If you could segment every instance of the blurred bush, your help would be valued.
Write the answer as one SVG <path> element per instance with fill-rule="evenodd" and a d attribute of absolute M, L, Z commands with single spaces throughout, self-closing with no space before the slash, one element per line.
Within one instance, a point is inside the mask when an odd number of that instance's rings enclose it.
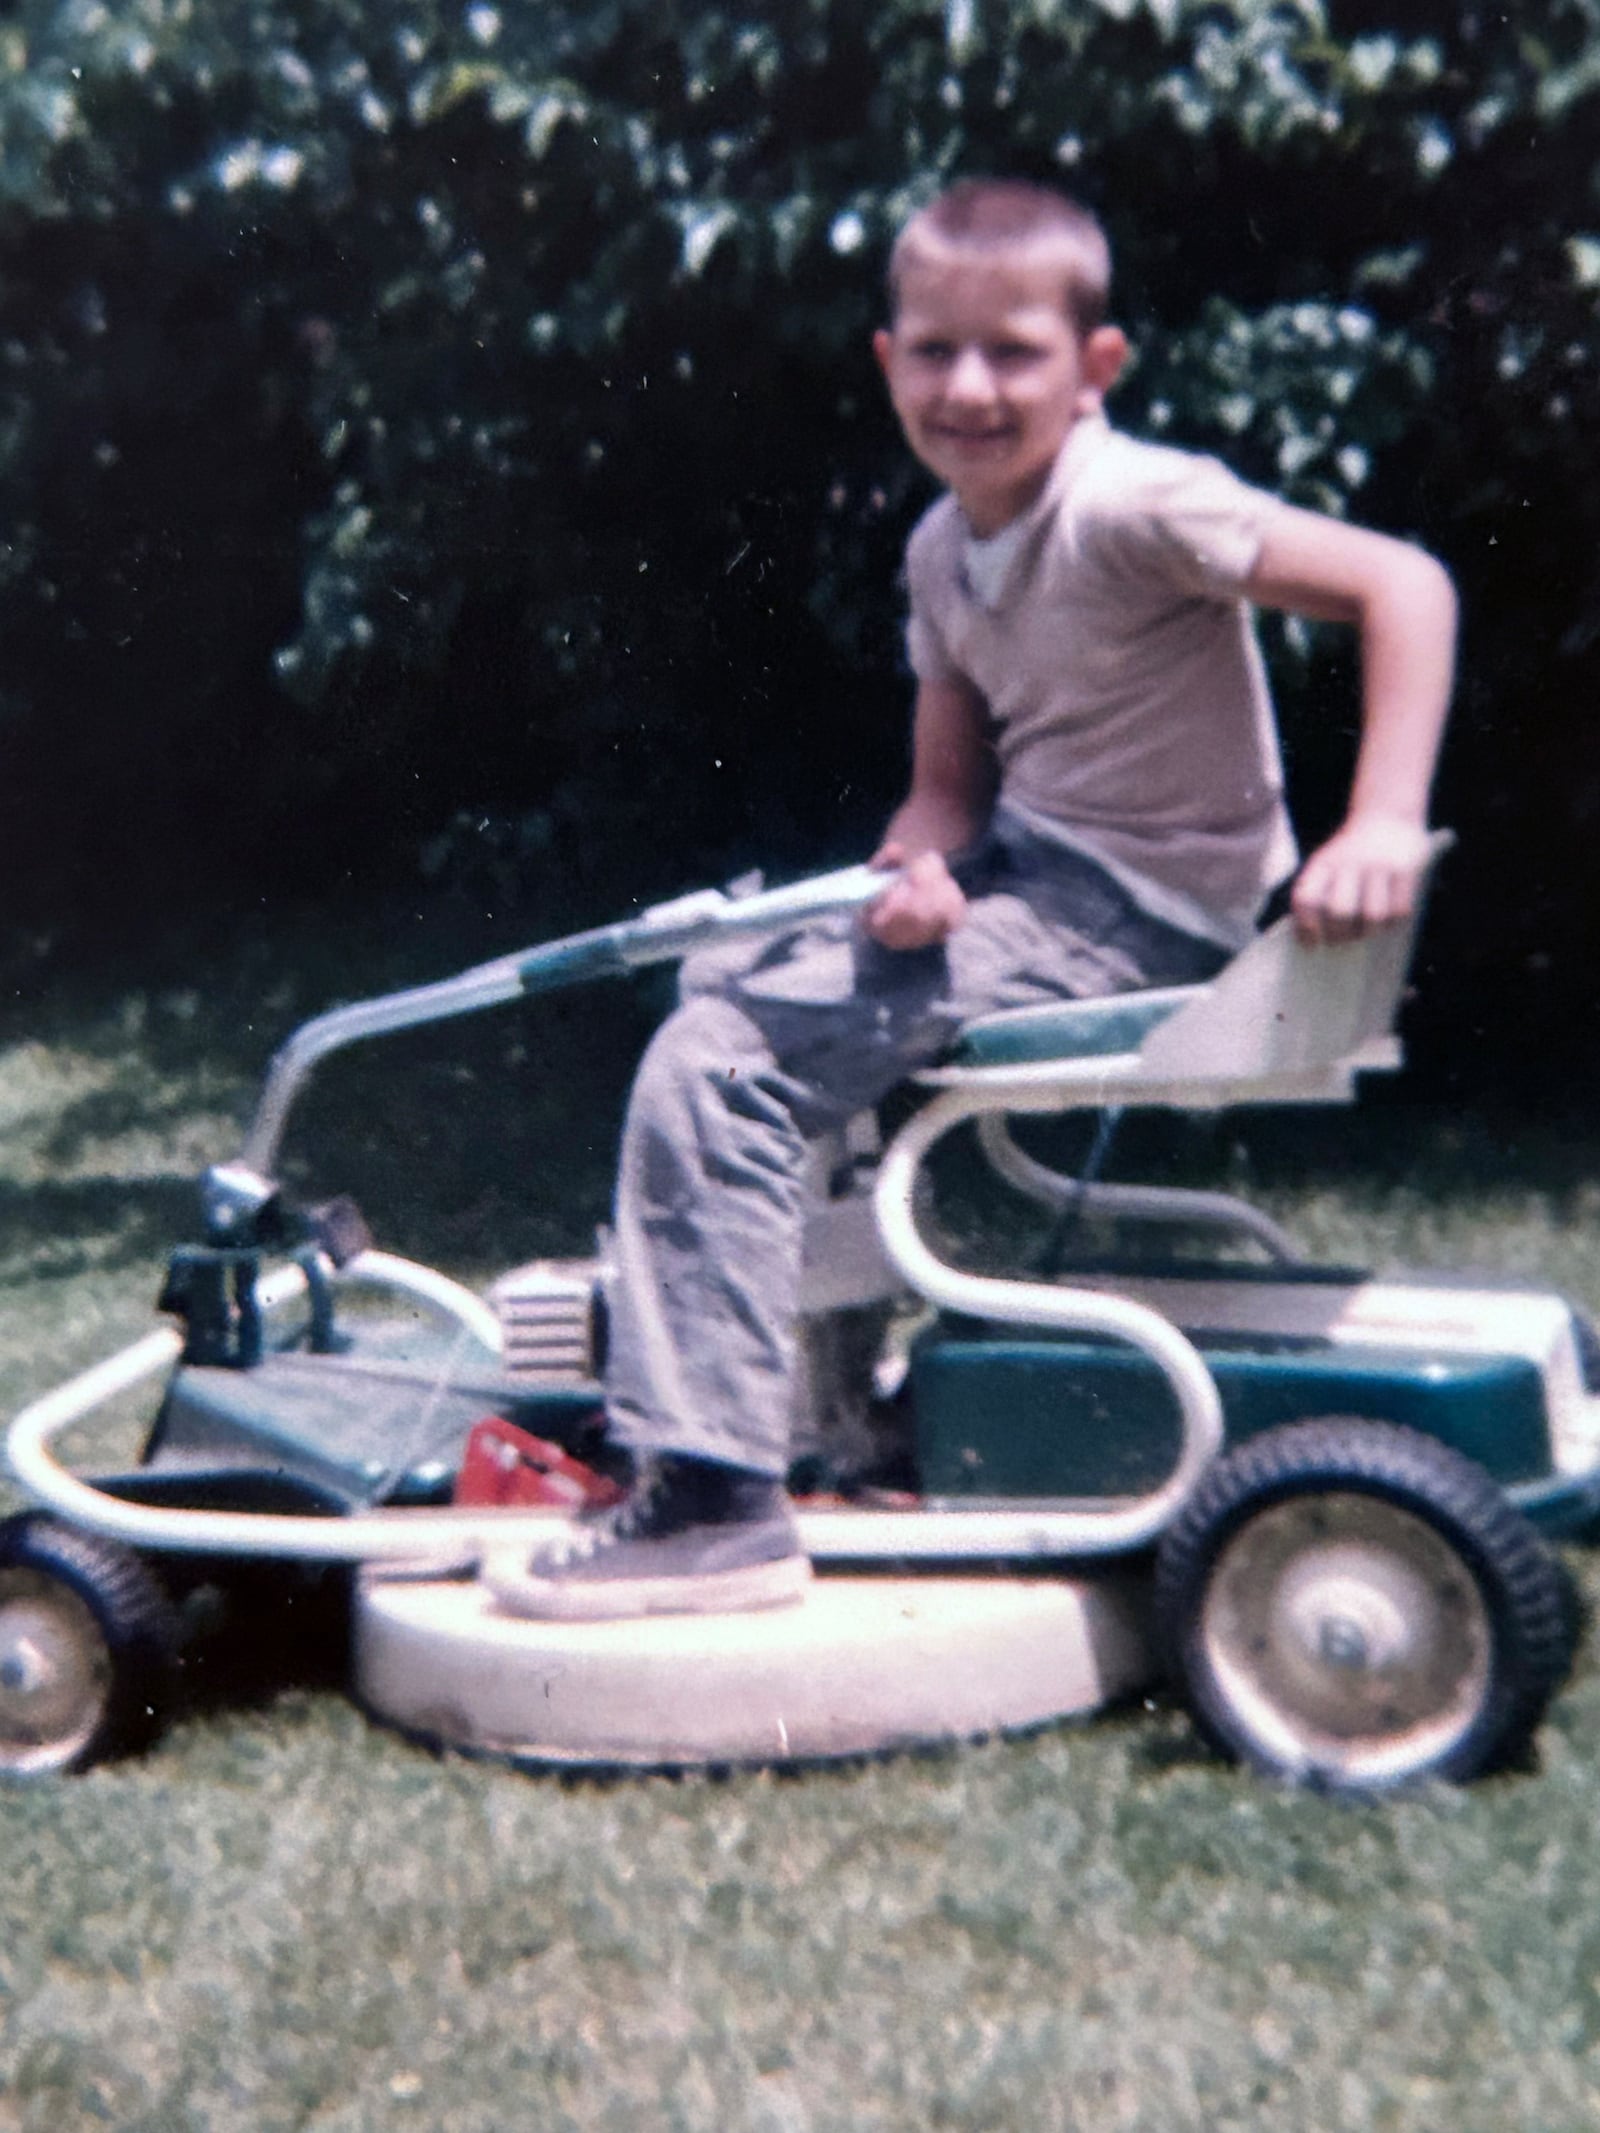
<path fill-rule="evenodd" d="M 967 169 L 1060 179 L 1104 211 L 1139 360 L 1117 403 L 1129 426 L 1210 450 L 1298 499 L 1423 537 L 1458 573 L 1470 617 L 1461 701 L 1439 809 L 1464 835 L 1433 942 L 1451 1030 L 1593 1037 L 1600 770 L 1590 735 L 1600 600 L 1600 508 L 1591 466 L 1600 402 L 1600 3 L 1458 5 L 1419 35 L 1393 0 L 771 0 L 743 14 L 668 0 L 545 0 L 535 9 L 416 0 L 20 0 L 0 28 L 1 847 L 10 910 L 140 908 L 446 870 L 483 829 L 485 865 L 461 870 L 503 904 L 550 886 L 596 909 L 758 859 L 792 869 L 856 851 L 893 797 L 905 746 L 895 573 L 905 528 L 927 495 L 883 408 L 868 349 L 888 235 L 925 190 Z M 1348 771 L 1355 713 L 1346 652 L 1318 632 L 1270 632 L 1300 819 L 1313 836 L 1333 817 Z"/>

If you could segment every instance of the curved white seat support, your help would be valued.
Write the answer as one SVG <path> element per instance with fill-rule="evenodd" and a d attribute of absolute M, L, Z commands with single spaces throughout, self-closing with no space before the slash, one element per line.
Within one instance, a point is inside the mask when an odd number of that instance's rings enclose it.
<path fill-rule="evenodd" d="M 1168 1319 L 1129 1298 L 1059 1284 L 968 1274 L 936 1256 L 920 1232 L 914 1211 L 918 1175 L 932 1147 L 959 1124 L 977 1118 L 988 1158 L 1020 1190 L 1053 1205 L 1080 1191 L 1017 1148 L 1005 1127 L 1005 1114 L 1132 1106 L 1208 1109 L 1247 1103 L 1346 1100 L 1360 1071 L 1400 1063 L 1392 1027 L 1420 912 L 1409 921 L 1338 945 L 1306 946 L 1287 917 L 1254 939 L 1209 985 L 1158 996 L 1159 1011 L 1130 1051 L 932 1069 L 918 1079 L 941 1092 L 899 1132 L 881 1160 L 875 1196 L 876 1221 L 887 1256 L 912 1288 L 936 1306 L 1009 1324 L 1109 1336 L 1138 1348 L 1160 1367 L 1180 1411 L 1182 1435 L 1178 1460 L 1161 1489 L 1136 1501 L 1051 1510 L 1075 1553 L 1131 1548 L 1155 1537 L 1181 1506 L 1224 1438 L 1217 1386 L 1198 1351 Z M 1098 1187 L 1100 1206 L 1177 1214 L 1189 1211 L 1249 1232 L 1277 1258 L 1294 1258 L 1294 1245 L 1277 1227 L 1229 1198 Z M 1432 860 L 1453 840 L 1442 832 L 1432 839 Z"/>
<path fill-rule="evenodd" d="M 959 1270 L 933 1254 L 921 1234 L 914 1209 L 917 1177 L 928 1152 L 949 1131 L 984 1108 L 983 1092 L 957 1089 L 942 1093 L 900 1131 L 881 1161 L 875 1197 L 878 1224 L 888 1256 L 913 1289 L 938 1306 L 973 1316 L 1058 1331 L 1110 1336 L 1136 1347 L 1158 1366 L 1172 1391 L 1182 1421 L 1178 1460 L 1162 1486 L 1144 1497 L 1052 1510 L 1064 1552 L 1090 1554 L 1124 1551 L 1156 1538 L 1183 1504 L 1223 1441 L 1223 1418 L 1217 1387 L 1199 1352 L 1171 1322 L 1149 1308 L 1126 1299 L 1052 1283 L 980 1276 Z"/>
<path fill-rule="evenodd" d="M 1170 1225 L 1191 1225 L 1245 1236 L 1262 1247 L 1271 1259 L 1287 1265 L 1302 1257 L 1294 1239 L 1266 1214 L 1231 1194 L 1184 1188 L 1132 1185 L 1083 1180 L 1051 1168 L 1023 1150 L 1011 1135 L 1005 1111 L 985 1110 L 977 1115 L 976 1132 L 982 1151 L 999 1176 L 1019 1192 L 1042 1207 L 1123 1221 Z"/>

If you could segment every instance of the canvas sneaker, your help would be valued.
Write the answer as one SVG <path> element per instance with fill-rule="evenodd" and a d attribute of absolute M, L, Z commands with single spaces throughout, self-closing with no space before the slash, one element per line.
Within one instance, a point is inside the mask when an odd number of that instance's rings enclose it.
<path fill-rule="evenodd" d="M 644 1462 L 630 1494 L 618 1506 L 582 1515 L 517 1563 L 486 1559 L 481 1580 L 503 1608 L 519 1615 L 544 1619 L 611 1620 L 653 1615 L 733 1612 L 790 1604 L 801 1599 L 812 1572 L 782 1483 L 747 1470 L 678 1455 L 659 1455 Z"/>

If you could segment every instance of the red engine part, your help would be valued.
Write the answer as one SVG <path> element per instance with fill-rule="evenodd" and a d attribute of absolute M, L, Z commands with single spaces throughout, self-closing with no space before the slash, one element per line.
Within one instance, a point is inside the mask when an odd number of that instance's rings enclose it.
<path fill-rule="evenodd" d="M 454 1502 L 470 1506 L 544 1506 L 573 1510 L 610 1505 L 626 1493 L 617 1482 L 600 1474 L 555 1443 L 540 1438 L 497 1415 L 489 1415 L 472 1426 L 454 1491 Z"/>

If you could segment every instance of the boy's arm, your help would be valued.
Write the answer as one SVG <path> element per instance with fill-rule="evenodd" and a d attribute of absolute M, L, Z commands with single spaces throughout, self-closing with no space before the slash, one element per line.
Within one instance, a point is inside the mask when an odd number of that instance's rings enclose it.
<path fill-rule="evenodd" d="M 1360 631 L 1363 701 L 1361 742 L 1344 824 L 1303 866 L 1291 895 L 1296 927 L 1311 942 L 1351 939 L 1411 913 L 1426 866 L 1428 797 L 1448 707 L 1454 670 L 1456 600 L 1450 577 L 1435 559 L 1410 543 L 1288 507 L 1273 517 L 1245 595 L 1255 603 L 1312 618 L 1352 623 Z"/>
<path fill-rule="evenodd" d="M 891 820 L 873 864 L 903 868 L 902 878 L 869 907 L 864 922 L 870 935 L 886 948 L 912 951 L 942 941 L 963 919 L 966 903 L 944 860 L 973 842 L 987 821 L 996 785 L 996 765 L 988 736 L 986 708 L 981 694 L 959 680 L 920 681 L 914 710 L 911 788 Z"/>

